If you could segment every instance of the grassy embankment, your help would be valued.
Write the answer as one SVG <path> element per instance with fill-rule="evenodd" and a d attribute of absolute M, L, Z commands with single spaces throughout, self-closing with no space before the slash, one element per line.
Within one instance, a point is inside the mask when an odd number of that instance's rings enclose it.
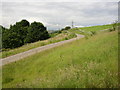
<path fill-rule="evenodd" d="M 94 87 L 100 88 L 100 87 L 104 88 L 113 87 L 117 87 L 118 83 L 118 36 L 117 31 L 112 31 L 114 32 L 102 32 L 99 34 L 93 36 L 88 39 L 82 38 L 84 39 L 77 40 L 73 42 L 68 43 L 61 46 L 56 47 L 28 57 L 16 62 L 3 66 L 3 88 L 8 88 L 12 87 L 23 88 L 21 87 L 28 88 L 40 88 L 63 88 L 61 87 L 68 88 L 96 88 Z"/>
<path fill-rule="evenodd" d="M 100 25 L 96 26 L 84 27 L 78 28 L 74 28 L 70 30 L 69 31 L 73 33 L 76 33 L 85 35 L 86 40 L 87 39 L 92 36 L 96 34 L 96 33 L 100 33 L 101 30 L 111 29 L 112 28 L 112 24 L 107 24 L 109 25 Z"/>
<path fill-rule="evenodd" d="M 23 52 L 28 50 L 42 46 L 53 43 L 61 41 L 70 39 L 75 37 L 77 36 L 73 33 L 68 33 L 65 31 L 64 31 L 60 34 L 55 33 L 57 34 L 55 35 L 51 34 L 51 37 L 53 37 L 47 40 L 40 41 L 32 43 L 25 45 L 22 46 L 14 49 L 9 49 L 5 51 L 2 52 L 2 58 L 3 58 L 13 55 Z"/>
<path fill-rule="evenodd" d="M 68 30 L 73 33 L 65 33 L 65 31 L 61 32 L 63 33 L 59 35 L 59 33 L 55 33 L 51 34 L 51 37 L 53 37 L 47 40 L 41 41 L 40 41 L 33 43 L 29 43 L 31 44 L 24 45 L 21 47 L 20 47 L 13 49 L 9 49 L 2 52 L 2 58 L 3 58 L 13 55 L 23 52 L 28 50 L 42 46 L 53 43 L 65 40 L 70 39 L 74 37 L 76 37 L 75 33 L 82 34 L 83 34 L 87 37 L 84 38 L 88 38 L 94 34 L 96 34 L 98 31 L 112 28 L 112 24 L 107 25 L 95 26 L 88 27 L 76 28 L 75 28 Z"/>
<path fill-rule="evenodd" d="M 89 32 L 92 31 L 98 31 L 112 28 L 112 24 L 107 24 L 109 25 L 103 25 L 93 26 L 87 27 L 75 28 L 74 28 L 69 31 L 76 33 L 80 33 L 81 35 L 81 31 Z"/>

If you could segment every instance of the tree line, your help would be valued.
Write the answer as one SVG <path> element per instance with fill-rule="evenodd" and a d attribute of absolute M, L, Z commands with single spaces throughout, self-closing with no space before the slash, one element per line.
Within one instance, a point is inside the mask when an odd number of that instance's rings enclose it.
<path fill-rule="evenodd" d="M 48 39 L 50 36 L 46 28 L 43 24 L 39 22 L 35 22 L 35 21 L 30 24 L 27 20 L 21 20 L 20 22 L 16 22 L 14 25 L 10 25 L 10 28 L 8 29 L 2 26 L 0 26 L 0 28 L 2 31 L 2 48 L 6 48 L 5 49 L 9 48 L 13 49 L 14 48 L 19 47 L 25 44 L 30 43 L 36 42 L 36 41 Z"/>

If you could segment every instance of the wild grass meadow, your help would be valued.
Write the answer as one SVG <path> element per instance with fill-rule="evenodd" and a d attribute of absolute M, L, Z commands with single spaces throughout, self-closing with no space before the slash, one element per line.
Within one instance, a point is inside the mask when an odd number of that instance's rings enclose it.
<path fill-rule="evenodd" d="M 91 37 L 87 39 L 83 38 L 83 39 L 76 40 L 76 41 L 65 44 L 42 52 L 28 57 L 16 62 L 11 63 L 7 65 L 3 66 L 3 80 L 2 85 L 3 83 L 3 88 L 117 88 L 118 86 L 118 31 L 109 32 L 105 31 L 107 32 L 102 32 Z"/>

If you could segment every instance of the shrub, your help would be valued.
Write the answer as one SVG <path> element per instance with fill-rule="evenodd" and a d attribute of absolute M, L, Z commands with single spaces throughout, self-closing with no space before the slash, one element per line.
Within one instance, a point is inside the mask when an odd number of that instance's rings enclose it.
<path fill-rule="evenodd" d="M 91 31 L 91 34 L 94 35 L 96 34 L 96 31 Z"/>
<path fill-rule="evenodd" d="M 109 29 L 110 32 L 114 30 L 113 29 Z"/>
<path fill-rule="evenodd" d="M 65 40 L 68 40 L 67 36 L 66 38 L 65 36 Z"/>

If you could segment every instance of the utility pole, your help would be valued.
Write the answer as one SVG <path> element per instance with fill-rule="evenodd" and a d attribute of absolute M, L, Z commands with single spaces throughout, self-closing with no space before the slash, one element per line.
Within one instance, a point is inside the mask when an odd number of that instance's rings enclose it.
<path fill-rule="evenodd" d="M 74 26 L 74 22 L 72 20 L 72 29 Z"/>

